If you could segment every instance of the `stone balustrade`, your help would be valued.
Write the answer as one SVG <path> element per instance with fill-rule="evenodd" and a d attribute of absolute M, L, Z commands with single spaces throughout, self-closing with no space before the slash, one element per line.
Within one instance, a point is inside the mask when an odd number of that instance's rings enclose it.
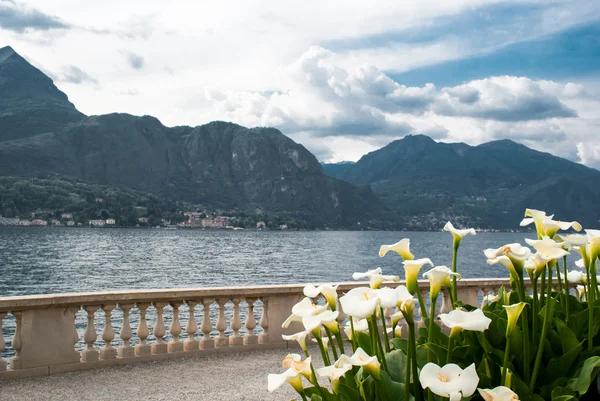
<path fill-rule="evenodd" d="M 101 292 L 97 293 L 59 294 L 13 297 L 0 297 L 0 350 L 5 359 L 0 358 L 0 380 L 98 368 L 115 365 L 270 348 L 287 348 L 295 345 L 282 340 L 281 335 L 298 332 L 302 328 L 295 323 L 285 330 L 280 325 L 290 315 L 292 306 L 303 297 L 303 285 L 278 285 L 272 286 Z M 507 279 L 466 279 L 458 282 L 459 297 L 463 302 L 479 305 L 484 294 L 510 284 Z M 341 283 L 338 288 L 340 295 L 355 287 L 369 285 L 365 282 Z M 438 313 L 450 310 L 450 303 L 445 289 L 439 301 Z M 428 282 L 422 281 L 421 287 L 424 298 L 428 298 Z M 421 321 L 419 307 L 415 311 L 417 321 Z M 342 311 L 338 319 L 341 324 L 346 318 Z M 389 317 L 394 311 L 386 310 L 385 315 Z M 383 285 L 398 285 L 392 282 Z"/>

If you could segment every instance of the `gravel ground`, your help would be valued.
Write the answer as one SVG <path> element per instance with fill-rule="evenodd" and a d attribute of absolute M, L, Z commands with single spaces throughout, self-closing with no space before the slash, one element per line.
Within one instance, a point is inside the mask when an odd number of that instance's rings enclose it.
<path fill-rule="evenodd" d="M 267 391 L 267 374 L 284 372 L 281 362 L 288 350 L 279 349 L 197 358 L 191 358 L 107 368 L 96 370 L 17 380 L 4 382 L 0 382 L 0 400 L 14 401 L 25 400 L 58 400 L 62 401 L 75 400 L 184 400 L 207 401 L 251 401 L 290 400 L 298 398 L 296 393 L 289 385 L 285 385 L 272 394 Z M 314 358 L 319 353 L 316 348 L 310 351 Z M 314 361 L 317 367 L 322 366 L 321 361 Z"/>

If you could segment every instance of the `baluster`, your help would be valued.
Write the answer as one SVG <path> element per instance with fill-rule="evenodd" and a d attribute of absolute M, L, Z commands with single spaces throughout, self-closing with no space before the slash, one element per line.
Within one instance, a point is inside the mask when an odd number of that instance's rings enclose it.
<path fill-rule="evenodd" d="M 227 322 L 224 314 L 225 310 L 225 305 L 228 300 L 226 299 L 219 299 L 218 301 L 219 309 L 218 318 L 216 323 L 216 327 L 220 334 L 215 338 L 215 347 L 224 347 L 228 346 L 228 341 L 223 332 L 227 329 Z"/>
<path fill-rule="evenodd" d="M 247 331 L 246 335 L 244 337 L 244 345 L 257 344 L 258 342 L 258 336 L 254 334 L 254 330 L 256 326 L 256 320 L 254 314 L 254 302 L 257 300 L 253 298 L 247 298 L 246 300 L 248 307 L 248 312 L 246 317 L 245 324 Z"/>
<path fill-rule="evenodd" d="M 200 343 L 200 348 L 203 349 L 214 348 L 214 340 L 211 339 L 210 334 L 213 327 L 212 322 L 210 316 L 210 306 L 214 300 L 212 299 L 202 299 L 203 307 L 203 320 L 201 325 L 201 329 L 203 333 L 203 338 Z"/>
<path fill-rule="evenodd" d="M 102 337 L 105 342 L 105 346 L 100 350 L 100 358 L 104 360 L 112 359 L 116 358 L 117 354 L 117 350 L 112 346 L 111 341 L 114 339 L 115 335 L 113 328 L 111 319 L 112 317 L 112 311 L 116 305 L 103 305 L 102 308 L 105 314 L 106 323 L 102 333 Z"/>
<path fill-rule="evenodd" d="M 179 308 L 182 303 L 180 302 L 169 302 L 173 309 L 173 318 L 169 329 L 172 337 L 171 341 L 168 344 L 168 352 L 183 352 L 183 343 L 180 341 L 179 336 L 182 331 L 181 325 L 179 319 Z"/>
<path fill-rule="evenodd" d="M 164 342 L 163 338 L 166 334 L 166 330 L 163 319 L 163 309 L 168 304 L 164 303 L 155 303 L 154 305 L 156 309 L 157 319 L 153 331 L 156 338 L 156 342 L 152 346 L 152 354 L 162 354 L 168 352 L 168 345 Z"/>
<path fill-rule="evenodd" d="M 440 313 L 449 313 L 453 308 L 453 306 L 450 299 L 449 294 L 447 289 L 443 289 L 442 294 L 442 301 L 441 306 Z"/>
<path fill-rule="evenodd" d="M 243 337 L 239 336 L 239 331 L 241 327 L 241 321 L 240 317 L 239 304 L 242 299 L 236 298 L 232 300 L 234 308 L 234 313 L 231 322 L 231 327 L 233 331 L 232 335 L 229 339 L 229 346 L 238 346 L 243 344 Z"/>
<path fill-rule="evenodd" d="M 80 359 L 81 355 L 79 351 L 77 351 L 76 346 L 79 341 L 80 337 L 76 326 L 76 315 L 79 308 L 69 308 L 68 311 L 73 314 L 73 351 L 76 355 L 76 359 Z"/>
<path fill-rule="evenodd" d="M 135 354 L 137 356 L 151 355 L 152 350 L 151 345 L 147 344 L 147 339 L 149 335 L 149 330 L 147 322 L 146 317 L 147 310 L 150 305 L 149 303 L 138 303 L 137 306 L 140 312 L 140 322 L 137 329 L 137 335 L 140 339 L 140 343 L 134 346 Z"/>
<path fill-rule="evenodd" d="M 121 339 L 123 340 L 124 344 L 118 348 L 118 356 L 121 358 L 130 358 L 135 356 L 135 349 L 129 344 L 130 340 L 133 336 L 130 324 L 130 311 L 134 304 L 119 304 L 119 308 L 123 311 L 123 323 L 119 334 Z"/>
<path fill-rule="evenodd" d="M 0 372 L 5 371 L 6 369 L 6 362 L 1 357 L 1 355 L 5 348 L 5 341 L 3 335 L 3 327 L 2 329 L 3 324 L 3 320 L 7 315 L 7 313 L 3 312 L 1 313 L 0 314 Z"/>
<path fill-rule="evenodd" d="M 261 299 L 263 306 L 262 311 L 262 315 L 259 322 L 263 330 L 263 333 L 259 334 L 259 338 L 258 339 L 261 344 L 270 342 L 269 341 L 268 326 L 269 325 L 268 320 L 268 298 L 261 298 Z"/>
<path fill-rule="evenodd" d="M 95 327 L 95 318 L 94 314 L 101 307 L 97 305 L 93 305 L 91 306 L 84 306 L 84 310 L 86 311 L 87 315 L 87 325 L 86 329 L 84 333 L 84 340 L 87 344 L 87 348 L 83 350 L 82 355 L 82 361 L 87 362 L 91 362 L 99 360 L 99 352 L 94 348 L 94 344 L 97 339 L 97 333 Z"/>
<path fill-rule="evenodd" d="M 10 359 L 10 368 L 14 370 L 21 369 L 21 360 L 20 355 L 22 344 L 21 340 L 22 320 L 22 312 L 11 312 L 15 316 L 16 322 L 16 329 L 13 338 L 12 342 L 12 346 L 15 351 L 16 355 Z"/>
<path fill-rule="evenodd" d="M 199 350 L 199 341 L 195 339 L 195 335 L 198 329 L 195 319 L 195 307 L 198 302 L 192 301 L 186 301 L 189 308 L 189 317 L 186 326 L 186 330 L 188 337 L 184 342 L 184 350 L 188 351 Z"/>
<path fill-rule="evenodd" d="M 479 304 L 478 289 L 471 287 L 462 287 L 458 289 L 458 296 L 459 300 L 466 304 L 475 306 Z"/>

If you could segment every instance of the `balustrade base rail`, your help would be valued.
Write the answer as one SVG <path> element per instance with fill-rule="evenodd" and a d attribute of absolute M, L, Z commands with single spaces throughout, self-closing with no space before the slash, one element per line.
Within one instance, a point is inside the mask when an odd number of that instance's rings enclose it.
<path fill-rule="evenodd" d="M 298 344 L 282 341 L 282 334 L 292 334 L 302 330 L 302 325 L 295 321 L 286 330 L 281 327 L 291 312 L 292 306 L 303 298 L 303 285 L 270 286 L 104 292 L 100 293 L 66 294 L 14 297 L 0 297 L 0 355 L 0 380 L 37 376 L 146 362 L 234 353 L 256 350 L 280 348 L 296 348 Z M 479 305 L 484 295 L 497 290 L 501 286 L 510 287 L 508 279 L 466 279 L 458 282 L 459 300 L 474 305 Z M 449 298 L 444 290 L 437 306 L 437 313 L 450 311 Z M 339 283 L 338 290 L 340 295 L 353 288 L 369 285 L 365 282 Z M 428 282 L 422 281 L 420 285 L 423 298 L 428 298 Z M 347 319 L 339 305 L 338 323 L 343 324 Z M 415 319 L 421 322 L 419 308 L 415 307 Z M 388 318 L 394 311 L 390 308 L 384 312 Z M 397 282 L 383 285 L 398 286 Z M 187 324 L 182 327 L 181 319 Z"/>

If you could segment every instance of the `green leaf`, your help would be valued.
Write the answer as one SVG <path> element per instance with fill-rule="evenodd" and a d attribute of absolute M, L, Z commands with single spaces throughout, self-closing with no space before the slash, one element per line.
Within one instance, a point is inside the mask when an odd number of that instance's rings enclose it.
<path fill-rule="evenodd" d="M 580 371 L 578 376 L 570 380 L 568 386 L 572 390 L 577 392 L 581 395 L 586 393 L 590 385 L 592 378 L 596 376 L 596 372 L 600 364 L 600 356 L 594 356 L 589 358 L 584 362 L 583 366 Z"/>
<path fill-rule="evenodd" d="M 428 361 L 435 363 L 440 366 L 446 365 L 445 364 L 447 356 L 447 349 L 433 343 L 429 342 L 425 344 L 418 347 L 420 348 L 422 347 L 431 352 L 432 360 Z M 418 350 L 417 353 L 418 355 Z"/>
<path fill-rule="evenodd" d="M 581 352 L 583 348 L 583 341 L 575 347 L 570 350 L 559 358 L 552 358 L 547 364 L 544 369 L 545 374 L 544 377 L 544 381 L 550 382 L 555 380 L 562 376 L 568 376 L 570 370 L 573 364 L 577 359 Z"/>
<path fill-rule="evenodd" d="M 372 340 L 369 334 L 360 332 L 355 333 L 357 336 L 357 340 L 359 347 L 363 349 L 368 355 L 372 356 L 376 355 L 375 354 L 372 349 Z"/>
<path fill-rule="evenodd" d="M 383 399 L 386 400 L 404 401 L 404 384 L 399 383 L 392 380 L 383 370 L 381 373 L 381 385 L 384 395 Z"/>
<path fill-rule="evenodd" d="M 405 379 L 405 375 L 407 367 L 407 357 L 403 351 L 398 350 L 394 350 L 386 354 L 385 356 L 388 368 L 388 370 L 392 380 L 400 383 L 404 383 Z"/>
<path fill-rule="evenodd" d="M 361 397 L 360 392 L 355 389 L 350 387 L 350 386 L 341 383 L 339 387 L 339 393 L 343 395 L 346 399 L 348 401 L 361 401 Z"/>
<path fill-rule="evenodd" d="M 402 350 L 406 352 L 408 348 L 408 341 L 407 339 L 399 338 L 394 338 L 390 341 L 396 351 L 397 350 Z"/>
<path fill-rule="evenodd" d="M 322 397 L 316 394 L 313 394 L 310 399 L 312 401 L 323 401 Z"/>
<path fill-rule="evenodd" d="M 556 387 L 552 392 L 551 397 L 551 401 L 567 401 L 575 398 L 575 393 L 571 390 L 567 388 L 561 387 Z"/>

